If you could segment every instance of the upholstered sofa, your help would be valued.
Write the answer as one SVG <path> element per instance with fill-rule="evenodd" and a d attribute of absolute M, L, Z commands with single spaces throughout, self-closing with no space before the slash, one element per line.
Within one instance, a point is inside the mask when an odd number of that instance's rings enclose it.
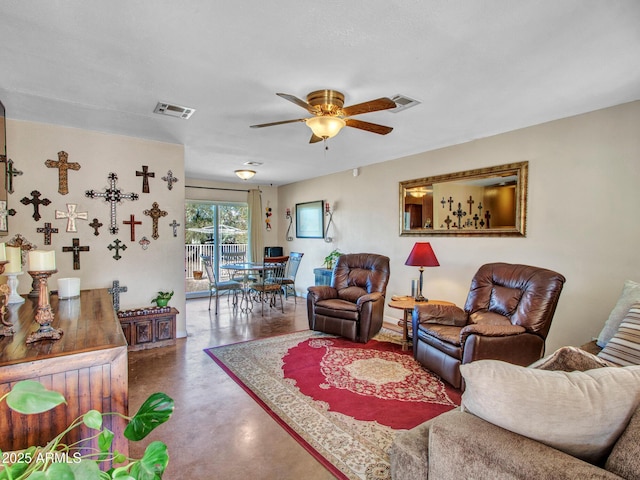
<path fill-rule="evenodd" d="M 489 390 L 494 378 L 501 377 L 494 369 L 514 370 L 527 376 L 527 381 L 539 384 L 537 376 L 554 377 L 571 376 L 575 380 L 587 375 L 603 378 L 619 376 L 610 374 L 630 374 L 629 383 L 615 386 L 625 392 L 632 390 L 626 403 L 611 407 L 617 412 L 629 408 L 616 419 L 611 418 L 611 411 L 599 416 L 588 409 L 590 401 L 602 406 L 617 401 L 620 391 L 599 385 L 587 385 L 595 379 L 589 378 L 587 384 L 576 381 L 576 394 L 564 403 L 548 391 L 540 390 L 538 405 L 557 416 L 545 425 L 544 413 L 528 410 L 526 395 L 535 397 L 530 390 L 513 401 L 521 401 L 515 405 L 500 404 L 500 391 L 495 396 L 489 395 L 488 406 L 480 415 L 491 418 L 512 417 L 520 410 L 524 412 L 518 422 L 527 423 L 526 417 L 531 415 L 530 424 L 541 423 L 538 433 L 542 438 L 534 439 L 498 425 L 496 421 L 488 421 L 470 412 L 463 396 L 464 406 L 446 413 L 396 436 L 390 451 L 392 480 L 529 479 L 640 479 L 640 408 L 636 400 L 640 395 L 640 381 L 640 366 L 617 368 L 600 358 L 573 347 L 564 347 L 552 355 L 526 368 L 492 360 L 484 360 L 461 367 L 467 383 L 466 396 L 470 388 Z M 555 437 L 554 428 L 571 441 L 582 435 L 581 426 L 572 422 L 571 415 L 580 415 L 580 409 L 584 409 L 584 423 L 587 429 L 600 422 L 596 429 L 608 430 L 610 423 L 618 423 L 601 435 L 581 438 L 587 447 L 568 447 Z M 486 382 L 479 385 L 470 384 L 467 375 L 470 368 L 484 373 Z M 505 395 L 507 399 L 512 398 L 519 387 L 515 385 Z M 565 425 L 556 418 L 562 418 L 566 409 L 568 418 Z M 497 381 L 496 390 L 500 390 L 507 384 Z M 471 400 L 471 409 L 483 409 Z M 600 398 L 591 399 L 591 394 Z"/>

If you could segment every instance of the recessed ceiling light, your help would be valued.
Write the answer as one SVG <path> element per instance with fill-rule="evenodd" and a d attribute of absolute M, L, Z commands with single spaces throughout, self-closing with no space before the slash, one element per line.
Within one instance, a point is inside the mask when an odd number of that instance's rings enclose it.
<path fill-rule="evenodd" d="M 154 110 L 154 113 L 175 117 L 185 119 L 189 119 L 195 111 L 193 108 L 170 104 L 168 103 L 158 102 Z"/>
<path fill-rule="evenodd" d="M 252 161 L 248 161 L 244 163 L 244 165 L 253 166 L 259 166 L 263 165 L 263 162 Z"/>

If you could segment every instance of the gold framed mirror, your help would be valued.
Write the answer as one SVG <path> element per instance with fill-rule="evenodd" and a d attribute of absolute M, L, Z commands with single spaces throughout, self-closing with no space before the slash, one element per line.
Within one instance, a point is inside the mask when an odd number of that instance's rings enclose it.
<path fill-rule="evenodd" d="M 521 162 L 404 181 L 399 183 L 399 210 L 400 236 L 430 236 L 445 235 L 468 236 L 526 236 L 526 212 L 528 169 L 528 162 Z"/>

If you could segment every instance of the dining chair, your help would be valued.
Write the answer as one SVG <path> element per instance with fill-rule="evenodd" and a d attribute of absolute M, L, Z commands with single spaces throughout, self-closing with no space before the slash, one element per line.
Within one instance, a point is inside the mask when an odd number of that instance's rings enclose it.
<path fill-rule="evenodd" d="M 277 297 L 280 297 L 281 310 L 284 314 L 284 304 L 282 283 L 288 259 L 287 255 L 282 257 L 265 257 L 264 262 L 264 268 L 259 279 L 250 286 L 250 290 L 254 293 L 261 304 L 261 314 L 264 315 L 264 304 L 268 301 L 270 307 L 277 307 Z"/>
<path fill-rule="evenodd" d="M 297 303 L 297 298 L 295 286 L 295 280 L 300 263 L 304 253 L 294 252 L 290 252 L 289 258 L 286 269 L 284 277 L 282 280 L 282 285 L 285 295 L 285 299 L 287 299 L 290 292 L 294 295 L 294 303 L 298 304 Z"/>
<path fill-rule="evenodd" d="M 233 306 L 236 307 L 238 303 L 238 292 L 243 293 L 243 287 L 242 283 L 234 280 L 222 281 L 223 282 L 218 281 L 213 266 L 212 256 L 202 255 L 201 257 L 209 282 L 209 291 L 210 295 L 209 300 L 209 305 L 208 309 L 211 310 L 211 303 L 212 297 L 215 293 L 216 300 L 215 309 L 215 314 L 218 315 L 219 294 L 226 292 L 228 302 L 230 294 L 233 293 L 234 298 L 233 302 Z"/>

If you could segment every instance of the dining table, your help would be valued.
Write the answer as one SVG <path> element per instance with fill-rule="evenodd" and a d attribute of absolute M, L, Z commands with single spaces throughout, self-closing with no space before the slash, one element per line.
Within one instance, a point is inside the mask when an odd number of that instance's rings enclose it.
<path fill-rule="evenodd" d="M 242 297 L 238 303 L 240 310 L 244 313 L 251 312 L 253 308 L 253 303 L 249 294 L 250 286 L 252 279 L 252 275 L 260 275 L 264 274 L 264 271 L 272 267 L 268 264 L 253 262 L 243 262 L 241 263 L 230 263 L 219 267 L 240 274 L 241 274 L 242 286 Z"/>

